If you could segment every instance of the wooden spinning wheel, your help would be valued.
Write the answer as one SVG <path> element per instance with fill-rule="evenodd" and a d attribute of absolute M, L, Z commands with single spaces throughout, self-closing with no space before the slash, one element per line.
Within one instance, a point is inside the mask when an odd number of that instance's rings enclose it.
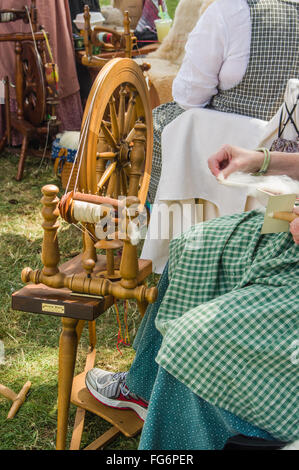
<path fill-rule="evenodd" d="M 50 67 L 55 69 L 55 64 L 47 64 L 45 44 L 47 33 L 38 30 L 36 2 L 32 0 L 30 8 L 26 6 L 19 10 L 0 10 L 0 22 L 12 22 L 21 20 L 25 23 L 30 23 L 31 32 L 27 33 L 21 32 L 17 33 L 0 34 L 0 42 L 15 42 L 15 83 L 17 107 L 16 113 L 10 111 L 10 85 L 8 77 L 5 77 L 5 105 L 6 131 L 0 142 L 0 153 L 7 143 L 11 145 L 11 128 L 20 133 L 23 137 L 17 176 L 18 181 L 22 179 L 28 145 L 32 140 L 44 142 L 57 133 L 60 124 L 56 115 L 56 107 L 58 103 L 58 97 L 56 86 L 47 78 L 46 71 Z"/>
<path fill-rule="evenodd" d="M 67 192 L 68 186 L 60 202 L 57 197 L 58 188 L 51 185 L 43 189 L 44 216 L 45 220 L 44 226 L 45 234 L 42 252 L 43 270 L 32 271 L 29 267 L 22 271 L 23 282 L 41 282 L 51 287 L 59 288 L 66 287 L 79 293 L 105 295 L 109 293 L 121 298 L 136 298 L 144 314 L 144 303 L 154 301 L 157 291 L 140 286 L 137 250 L 138 238 L 135 233 L 139 231 L 131 220 L 140 214 L 146 201 L 151 169 L 153 138 L 152 117 L 147 86 L 141 70 L 132 59 L 118 59 L 112 60 L 100 71 L 89 95 L 83 118 L 77 155 L 74 164 L 79 168 L 73 191 Z M 59 251 L 56 234 L 58 227 L 56 220 L 59 215 L 70 223 L 80 223 L 85 226 L 82 263 L 87 278 L 91 279 L 97 260 L 96 249 L 105 249 L 107 253 L 107 270 L 105 278 L 108 282 L 88 283 L 81 277 L 76 284 L 73 277 L 62 275 L 58 269 Z M 105 230 L 98 233 L 96 229 L 106 217 L 114 223 L 115 231 L 112 235 Z M 119 273 L 114 273 L 114 262 L 113 249 L 123 247 Z M 124 230 L 125 234 L 122 238 L 119 230 Z M 119 286 L 112 281 L 119 280 Z"/>
<path fill-rule="evenodd" d="M 109 61 L 98 75 L 91 90 L 84 113 L 82 125 L 81 138 L 86 141 L 79 178 L 80 189 L 96 194 L 105 195 L 116 199 L 120 196 L 138 196 L 140 203 L 144 204 L 147 196 L 152 160 L 153 133 L 152 126 L 152 117 L 147 86 L 142 73 L 138 65 L 130 59 L 114 59 Z"/>
<path fill-rule="evenodd" d="M 125 300 L 136 299 L 141 315 L 145 313 L 148 303 L 154 303 L 157 297 L 157 287 L 146 287 L 145 281 L 152 271 L 151 261 L 138 259 L 138 237 L 134 237 L 131 220 L 138 216 L 145 203 L 150 176 L 153 140 L 152 117 L 148 90 L 141 69 L 131 58 L 117 58 L 108 62 L 98 74 L 89 96 L 83 118 L 76 161 L 78 171 L 74 191 L 66 192 L 59 202 L 57 195 L 59 191 L 56 186 L 48 185 L 43 188 L 42 210 L 44 235 L 42 249 L 43 268 L 39 270 L 23 269 L 22 278 L 24 283 L 32 283 L 13 295 L 14 308 L 41 313 L 48 312 L 62 317 L 63 328 L 60 341 L 58 406 L 57 449 L 64 449 L 66 444 L 67 421 L 70 398 L 78 408 L 75 422 L 71 448 L 78 450 L 82 436 L 85 410 L 93 412 L 112 423 L 113 427 L 93 444 L 93 448 L 101 447 L 121 432 L 128 437 L 133 436 L 140 431 L 142 424 L 133 412 L 128 412 L 127 418 L 121 413 L 100 405 L 91 398 L 86 389 L 84 379 L 86 371 L 93 366 L 95 358 L 95 318 L 120 299 Z M 58 266 L 60 256 L 57 235 L 59 215 L 69 223 L 80 224 L 84 227 L 83 252 L 62 266 Z M 90 348 L 84 372 L 73 379 L 77 345 L 85 320 L 89 320 Z M 114 238 L 108 230 L 98 233 L 98 227 L 106 217 L 115 224 Z M 97 253 L 97 249 L 105 250 L 107 256 Z M 118 253 L 114 253 L 115 248 L 122 251 L 120 260 Z M 124 227 L 125 237 L 119 237 Z"/>
<path fill-rule="evenodd" d="M 83 64 L 89 67 L 102 67 L 109 59 L 119 57 L 125 57 L 130 58 L 136 56 L 143 55 L 153 51 L 157 48 L 157 44 L 152 44 L 139 49 L 136 48 L 137 44 L 137 40 L 130 28 L 131 19 L 130 21 L 128 10 L 124 12 L 124 16 L 123 31 L 121 32 L 114 30 L 116 29 L 100 26 L 95 26 L 92 30 L 90 22 L 90 16 L 89 7 L 85 4 L 84 11 L 84 29 L 81 33 L 84 39 L 85 52 L 79 53 Z M 100 53 L 94 56 L 92 52 L 94 46 L 100 49 Z"/>
<path fill-rule="evenodd" d="M 33 42 L 23 42 L 22 47 L 21 57 L 23 72 L 23 106 L 24 116 L 27 121 L 36 126 L 40 125 L 45 120 L 46 106 L 46 88 L 43 67 L 42 61 L 40 55 L 37 53 Z"/>
<path fill-rule="evenodd" d="M 130 58 L 142 56 L 154 51 L 158 45 L 152 44 L 137 49 L 137 40 L 130 28 L 130 20 L 128 12 L 124 12 L 124 24 L 122 32 L 118 32 L 111 28 L 96 26 L 91 29 L 89 7 L 85 5 L 84 10 L 84 30 L 80 33 L 83 37 L 85 51 L 79 50 L 76 53 L 77 58 L 82 64 L 90 69 L 90 73 L 93 81 L 95 75 L 93 70 L 98 70 L 105 66 L 110 59 L 119 58 Z M 149 83 L 151 108 L 153 109 L 160 104 L 157 92 L 152 83 Z M 139 65 L 142 71 L 147 71 L 151 66 L 145 62 Z M 94 55 L 93 50 L 94 47 L 100 48 L 100 52 Z"/>

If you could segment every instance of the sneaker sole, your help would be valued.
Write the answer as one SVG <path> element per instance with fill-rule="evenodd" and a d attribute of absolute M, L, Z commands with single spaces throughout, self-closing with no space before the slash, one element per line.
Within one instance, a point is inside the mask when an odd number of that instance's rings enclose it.
<path fill-rule="evenodd" d="M 131 402 L 129 403 L 120 400 L 114 399 L 110 399 L 100 394 L 96 391 L 94 389 L 90 389 L 87 381 L 86 379 L 85 383 L 88 390 L 91 395 L 99 402 L 112 408 L 126 410 L 131 410 L 135 412 L 142 421 L 145 421 L 147 413 L 147 410 L 145 409 L 141 406 L 136 403 Z"/>

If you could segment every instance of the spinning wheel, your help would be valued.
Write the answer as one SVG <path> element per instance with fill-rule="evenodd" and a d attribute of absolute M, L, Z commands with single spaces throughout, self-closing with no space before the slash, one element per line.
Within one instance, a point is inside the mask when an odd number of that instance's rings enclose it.
<path fill-rule="evenodd" d="M 10 106 L 10 86 L 8 77 L 5 78 L 5 105 L 6 127 L 5 135 L 0 142 L 0 153 L 7 142 L 11 144 L 11 129 L 13 128 L 23 136 L 22 145 L 16 180 L 21 180 L 23 175 L 26 153 L 30 140 L 43 140 L 57 133 L 60 123 L 56 116 L 56 105 L 58 104 L 56 84 L 48 83 L 46 79 L 47 67 L 56 67 L 53 63 L 47 64 L 44 43 L 47 39 L 47 33 L 38 30 L 36 2 L 32 0 L 30 9 L 26 6 L 21 10 L 0 10 L 0 22 L 13 22 L 21 19 L 24 23 L 30 23 L 31 33 L 18 33 L 0 34 L 0 42 L 15 42 L 15 81 L 17 108 L 17 113 L 11 113 Z"/>
<path fill-rule="evenodd" d="M 137 43 L 137 39 L 130 30 L 130 19 L 127 10 L 124 14 L 124 25 L 122 33 L 118 32 L 113 29 L 100 26 L 96 26 L 91 30 L 89 7 L 85 4 L 84 11 L 84 30 L 81 34 L 84 39 L 85 51 L 77 51 L 77 57 L 82 64 L 88 68 L 101 69 L 110 60 L 118 57 L 129 58 L 143 56 L 157 49 L 157 44 L 148 45 L 140 49 L 136 48 Z M 150 100 L 152 109 L 160 104 L 157 92 L 151 83 L 149 83 L 150 93 Z M 145 62 L 139 65 L 142 71 L 147 71 L 151 66 Z M 94 46 L 100 49 L 101 52 L 96 55 L 92 52 Z M 92 79 L 95 73 L 91 73 Z"/>
<path fill-rule="evenodd" d="M 120 197 L 136 197 L 132 201 L 138 201 L 139 211 L 145 203 L 149 184 L 152 159 L 153 134 L 152 123 L 152 117 L 147 86 L 142 73 L 138 65 L 130 59 L 111 59 L 98 75 L 93 85 L 86 105 L 81 128 L 80 142 L 77 157 L 79 174 L 77 178 L 80 190 L 96 195 L 108 197 L 115 201 Z M 101 240 L 94 246 L 106 250 L 107 262 L 107 268 L 104 273 L 106 277 L 112 280 L 120 278 L 120 273 L 115 268 L 113 249 L 121 248 L 125 243 L 121 240 Z M 84 266 L 87 271 L 96 259 L 95 251 L 90 235 L 97 237 L 97 232 L 94 227 L 89 225 L 85 238 Z M 67 195 L 60 202 L 60 214 L 69 221 L 68 208 Z M 131 256 L 137 248 L 127 244 L 125 250 L 130 250 Z M 120 209 L 116 202 L 112 203 L 117 213 Z M 84 218 L 84 222 L 92 223 L 93 219 Z M 118 229 L 116 222 L 116 238 L 119 238 Z M 112 221 L 118 221 L 118 214 Z M 137 253 L 132 256 L 137 260 Z M 76 222 L 76 218 L 71 221 Z"/>
<path fill-rule="evenodd" d="M 45 196 L 43 200 L 45 205 L 55 209 L 51 215 L 47 213 L 42 257 L 44 264 L 43 270 L 33 272 L 29 267 L 24 270 L 22 276 L 24 281 L 42 282 L 52 287 L 68 287 L 80 293 L 105 295 L 109 293 L 121 298 L 136 298 L 142 309 L 142 303 L 153 301 L 157 292 L 139 285 L 138 273 L 136 227 L 131 220 L 139 215 L 145 204 L 150 177 L 153 139 L 152 119 L 146 82 L 138 65 L 130 59 L 113 59 L 100 71 L 90 93 L 84 113 L 77 155 L 73 165 L 77 164 L 78 172 L 73 191 L 67 192 L 68 186 L 58 206 L 60 214 L 67 222 L 84 224 L 85 228 L 84 238 L 83 267 L 87 277 L 91 278 L 97 262 L 96 249 L 105 249 L 107 253 L 107 269 L 104 275 L 108 282 L 85 283 L 83 277 L 75 286 L 73 277 L 63 276 L 57 266 L 59 259 L 58 245 L 55 233 L 58 227 L 56 223 L 57 215 L 56 209 L 58 188 L 50 186 L 43 190 Z M 113 249 L 124 247 L 119 272 L 115 272 Z M 114 234 L 104 229 L 111 221 L 114 223 Z M 119 285 L 110 282 L 116 279 L 120 279 Z M 108 217 L 109 221 L 105 220 L 105 226 L 100 223 Z M 119 201 L 120 196 L 125 200 Z"/>
<path fill-rule="evenodd" d="M 118 299 L 136 299 L 141 315 L 144 315 L 148 303 L 154 303 L 158 295 L 156 287 L 147 287 L 144 282 L 152 271 L 151 261 L 138 259 L 137 245 L 139 240 L 135 223 L 145 203 L 150 179 L 153 140 L 152 117 L 148 90 L 141 69 L 131 58 L 117 58 L 108 62 L 99 73 L 94 83 L 88 99 L 83 118 L 77 155 L 75 161 L 78 171 L 73 191 L 66 192 L 59 202 L 57 195 L 59 190 L 51 184 L 43 188 L 42 210 L 44 235 L 42 250 L 43 269 L 39 270 L 23 269 L 22 276 L 23 283 L 39 284 L 43 286 L 27 286 L 13 295 L 14 308 L 41 313 L 49 312 L 62 317 L 63 328 L 60 342 L 57 449 L 65 449 L 69 401 L 72 389 L 72 402 L 78 407 L 71 448 L 79 449 L 82 434 L 85 409 L 94 412 L 114 425 L 94 446 L 101 446 L 108 442 L 120 432 L 129 437 L 140 431 L 142 424 L 132 411 L 125 417 L 122 411 L 117 412 L 95 402 L 86 390 L 84 379 L 86 371 L 93 366 L 95 358 L 95 318 L 106 310 Z M 81 224 L 84 228 L 82 253 L 59 268 L 59 251 L 57 235 L 58 226 L 57 219 L 59 215 L 70 223 Z M 90 348 L 84 372 L 72 380 L 78 341 L 85 320 L 89 320 Z M 114 248 L 122 250 L 121 259 L 114 255 Z M 97 249 L 106 250 L 106 256 L 97 253 Z M 90 302 L 96 306 L 90 315 Z M 114 232 L 107 230 L 112 223 Z M 76 307 L 70 308 L 70 298 L 72 294 L 71 304 Z"/>
<path fill-rule="evenodd" d="M 33 42 L 23 42 L 22 47 L 21 57 L 23 72 L 23 110 L 25 119 L 35 126 L 39 125 L 45 120 L 46 106 L 46 90 L 43 67 L 42 61 L 40 55 L 37 54 Z"/>

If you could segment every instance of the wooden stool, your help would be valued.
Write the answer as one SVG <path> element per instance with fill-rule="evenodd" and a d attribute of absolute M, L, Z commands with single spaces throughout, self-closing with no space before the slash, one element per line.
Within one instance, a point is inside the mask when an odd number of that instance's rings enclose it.
<path fill-rule="evenodd" d="M 96 414 L 111 423 L 113 427 L 85 449 L 94 450 L 106 445 L 120 433 L 128 437 L 133 437 L 141 431 L 143 424 L 142 420 L 132 411 L 124 410 L 116 410 L 101 404 L 90 395 L 85 386 L 85 373 L 94 366 L 96 341 L 95 324 L 95 319 L 115 303 L 111 295 L 99 298 L 85 297 L 72 295 L 68 289 L 55 289 L 39 284 L 29 284 L 12 295 L 12 308 L 20 311 L 57 316 L 62 318 L 62 331 L 59 343 L 58 405 L 57 430 L 57 439 L 56 446 L 57 450 L 64 450 L 66 446 L 67 425 L 70 401 L 78 407 L 74 427 L 70 449 L 75 450 L 80 448 L 86 410 Z M 90 347 L 84 372 L 73 379 L 76 358 L 77 346 L 86 320 L 89 322 Z M 60 268 L 65 274 L 82 272 L 82 254 L 63 264 Z M 143 260 L 138 260 L 139 266 L 139 275 L 138 282 L 142 282 L 151 272 L 151 261 Z M 106 266 L 106 256 L 98 255 L 94 273 L 104 271 Z"/>
<path fill-rule="evenodd" d="M 30 140 L 35 138 L 39 139 L 43 137 L 53 140 L 53 136 L 57 134 L 60 121 L 55 122 L 55 126 L 45 124 L 42 126 L 37 127 L 32 125 L 31 123 L 23 119 L 17 119 L 16 113 L 12 113 L 10 122 L 11 124 L 11 128 L 19 132 L 23 137 L 21 150 L 16 179 L 17 181 L 21 180 L 23 176 L 24 168 L 28 147 Z"/>

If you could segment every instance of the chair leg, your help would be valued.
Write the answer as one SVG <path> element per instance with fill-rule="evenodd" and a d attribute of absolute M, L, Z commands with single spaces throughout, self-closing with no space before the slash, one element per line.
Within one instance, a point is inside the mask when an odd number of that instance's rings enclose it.
<path fill-rule="evenodd" d="M 121 433 L 117 427 L 113 426 L 107 431 L 102 435 L 82 450 L 97 450 L 102 448 L 107 445 L 120 435 Z"/>
<path fill-rule="evenodd" d="M 79 450 L 80 448 L 82 436 L 84 428 L 84 424 L 86 412 L 86 410 L 81 408 L 77 407 L 72 437 L 70 446 L 70 450 Z M 85 372 L 87 372 L 93 368 L 95 362 L 96 352 L 95 348 L 90 345 L 90 349 L 86 361 L 85 368 Z"/>
<path fill-rule="evenodd" d="M 64 318 L 62 319 L 63 329 L 60 340 L 59 355 L 59 374 L 58 397 L 58 414 L 57 437 L 57 450 L 64 450 L 66 445 L 67 425 L 68 415 L 72 386 L 77 347 L 85 322 L 84 320 L 75 320 Z M 79 450 L 83 431 L 86 411 L 83 409 L 77 408 L 73 433 L 70 446 L 70 450 Z M 91 369 L 94 365 L 96 352 L 95 348 L 96 342 L 96 325 L 95 321 L 89 321 L 89 337 L 90 349 L 86 359 L 85 372 Z"/>
<path fill-rule="evenodd" d="M 66 446 L 66 440 L 68 420 L 69 409 L 71 392 L 74 372 L 78 341 L 77 338 L 76 328 L 79 320 L 62 317 L 62 331 L 59 343 L 59 365 L 58 388 L 58 406 L 57 429 L 56 450 L 64 450 Z"/>
<path fill-rule="evenodd" d="M 89 322 L 89 344 L 92 349 L 96 347 L 96 321 L 94 320 Z"/>
<path fill-rule="evenodd" d="M 25 136 L 23 138 L 22 144 L 20 157 L 18 167 L 17 175 L 16 180 L 19 181 L 22 179 L 23 175 L 25 162 L 27 149 L 28 145 L 28 138 L 29 137 Z"/>
<path fill-rule="evenodd" d="M 0 141 L 0 153 L 1 153 L 5 146 L 7 142 L 7 131 L 5 131 L 5 133 Z"/>

